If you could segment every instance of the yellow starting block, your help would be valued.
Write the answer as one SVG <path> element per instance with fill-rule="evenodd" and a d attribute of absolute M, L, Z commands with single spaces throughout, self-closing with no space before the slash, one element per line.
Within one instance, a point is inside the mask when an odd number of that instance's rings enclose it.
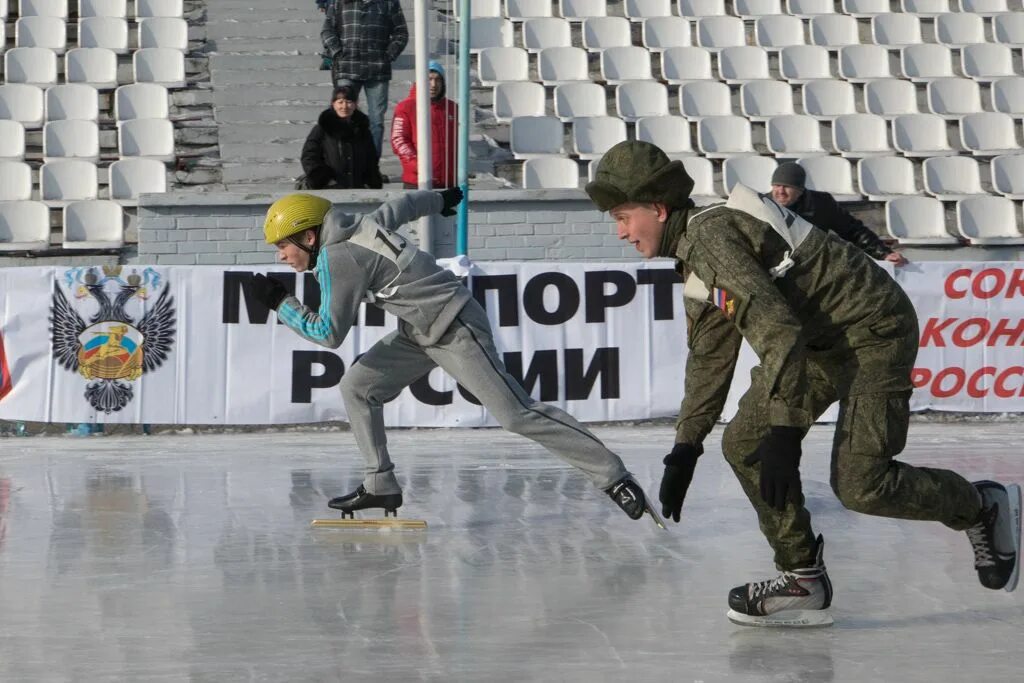
<path fill-rule="evenodd" d="M 323 519 L 313 519 L 311 527 L 324 528 L 355 529 L 388 529 L 411 530 L 426 530 L 428 523 L 424 520 L 392 518 L 365 519 L 345 518 Z"/>

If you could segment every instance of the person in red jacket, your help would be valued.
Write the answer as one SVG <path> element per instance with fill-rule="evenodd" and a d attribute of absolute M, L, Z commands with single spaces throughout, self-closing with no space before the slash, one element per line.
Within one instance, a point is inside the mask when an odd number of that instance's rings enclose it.
<path fill-rule="evenodd" d="M 458 116 L 457 103 L 445 97 L 446 88 L 444 68 L 436 61 L 430 61 L 429 66 L 431 138 L 432 164 L 432 188 L 448 188 L 456 185 L 456 159 L 457 145 L 456 136 Z M 405 189 L 418 189 L 416 107 L 416 87 L 414 83 L 407 98 L 397 104 L 394 113 L 391 140 L 393 150 L 400 160 L 403 169 L 402 178 Z"/>

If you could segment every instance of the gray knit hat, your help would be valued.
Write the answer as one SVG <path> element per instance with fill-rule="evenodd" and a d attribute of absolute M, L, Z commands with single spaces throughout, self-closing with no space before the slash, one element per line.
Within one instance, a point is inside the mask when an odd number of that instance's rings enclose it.
<path fill-rule="evenodd" d="M 805 188 L 806 174 L 805 169 L 796 162 L 788 161 L 778 165 L 773 174 L 771 180 L 771 185 L 783 185 L 801 189 Z"/>

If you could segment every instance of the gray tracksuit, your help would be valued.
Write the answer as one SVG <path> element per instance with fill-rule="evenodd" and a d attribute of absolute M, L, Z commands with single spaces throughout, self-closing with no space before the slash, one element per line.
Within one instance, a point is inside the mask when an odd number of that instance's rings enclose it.
<path fill-rule="evenodd" d="M 314 272 L 322 291 L 319 311 L 311 310 L 294 297 L 287 297 L 278 308 L 278 317 L 299 335 L 319 345 L 336 348 L 344 341 L 364 298 L 399 318 L 399 328 L 375 344 L 348 369 L 341 382 L 343 399 L 356 441 L 366 460 L 365 488 L 369 493 L 386 494 L 400 492 L 387 449 L 382 406 L 438 365 L 479 400 L 505 429 L 530 438 L 579 469 L 599 488 L 606 489 L 628 474 L 621 460 L 576 420 L 558 408 L 534 401 L 506 371 L 496 350 L 486 313 L 453 273 L 438 266 L 433 258 L 394 232 L 404 224 L 442 210 L 442 198 L 434 191 L 415 191 L 382 205 L 377 211 L 361 215 L 344 214 L 335 208 L 326 215 L 321 234 L 321 246 Z"/>

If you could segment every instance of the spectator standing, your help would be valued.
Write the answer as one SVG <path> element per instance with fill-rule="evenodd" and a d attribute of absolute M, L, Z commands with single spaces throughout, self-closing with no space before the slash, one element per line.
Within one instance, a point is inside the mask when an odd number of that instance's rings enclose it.
<path fill-rule="evenodd" d="M 307 138 L 302 149 L 301 162 L 305 176 L 296 183 L 299 189 L 368 188 L 377 190 L 383 186 L 368 117 L 356 107 L 357 90 L 353 86 L 342 85 L 334 88 L 330 107 L 322 112 Z"/>
<path fill-rule="evenodd" d="M 456 185 L 456 137 L 458 117 L 457 103 L 446 97 L 446 81 L 444 68 L 438 61 L 431 61 L 428 67 L 429 77 L 432 177 L 432 188 L 447 188 Z M 395 109 L 391 133 L 391 144 L 402 165 L 402 179 L 405 189 L 418 189 L 418 141 L 416 121 L 416 85 L 413 84 L 406 99 L 400 102 Z"/>
<path fill-rule="evenodd" d="M 327 52 L 325 47 L 320 53 L 321 61 L 319 68 L 321 70 L 331 70 L 332 61 L 330 56 Z M 315 0 L 315 3 L 320 13 L 325 15 L 327 7 L 331 0 Z"/>

